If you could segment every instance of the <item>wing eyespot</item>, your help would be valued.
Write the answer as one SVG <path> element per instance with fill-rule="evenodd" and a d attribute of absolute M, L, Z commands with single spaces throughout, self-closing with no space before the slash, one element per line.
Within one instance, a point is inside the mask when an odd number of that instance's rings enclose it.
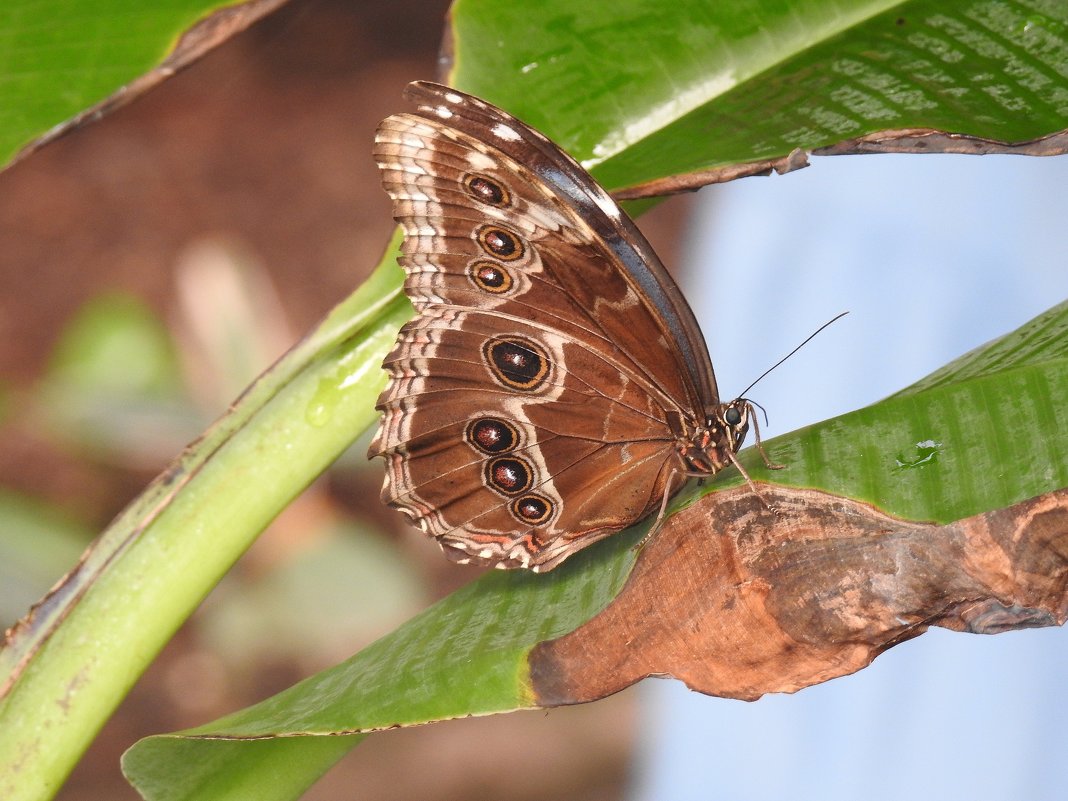
<path fill-rule="evenodd" d="M 512 424 L 499 418 L 489 417 L 481 417 L 473 420 L 466 426 L 464 434 L 465 441 L 479 452 L 489 455 L 501 454 L 515 449 L 521 442 L 519 430 Z"/>
<path fill-rule="evenodd" d="M 496 225 L 486 225 L 480 227 L 477 231 L 476 237 L 479 245 L 483 251 L 504 261 L 512 261 L 522 258 L 526 249 L 522 239 L 518 235 L 503 227 Z"/>
<path fill-rule="evenodd" d="M 543 496 L 533 493 L 529 493 L 512 501 L 509 508 L 513 516 L 521 522 L 530 525 L 542 525 L 552 518 L 555 508 L 555 504 Z"/>
<path fill-rule="evenodd" d="M 509 271 L 501 265 L 490 261 L 480 260 L 471 263 L 468 268 L 468 276 L 474 285 L 481 290 L 496 295 L 502 295 L 507 293 L 514 287 L 515 283 Z"/>
<path fill-rule="evenodd" d="M 510 206 L 512 201 L 510 192 L 503 184 L 484 175 L 476 174 L 466 174 L 462 180 L 463 187 L 468 195 L 478 201 L 497 208 L 504 208 Z"/>
<path fill-rule="evenodd" d="M 513 456 L 495 458 L 487 461 L 485 469 L 485 479 L 488 486 L 500 493 L 509 496 L 513 496 L 526 492 L 534 483 L 534 469 L 526 460 Z"/>
<path fill-rule="evenodd" d="M 539 389 L 545 382 L 548 376 L 550 363 L 544 350 L 532 341 L 523 337 L 509 336 L 489 339 L 483 346 L 483 355 L 485 362 L 494 378 L 501 384 L 509 388 L 529 392 Z"/>

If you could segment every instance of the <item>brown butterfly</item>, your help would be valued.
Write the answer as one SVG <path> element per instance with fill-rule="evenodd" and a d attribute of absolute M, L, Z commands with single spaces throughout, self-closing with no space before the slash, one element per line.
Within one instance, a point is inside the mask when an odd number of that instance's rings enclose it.
<path fill-rule="evenodd" d="M 635 224 L 581 166 L 546 137 L 487 102 L 438 84 L 416 81 L 405 90 L 417 111 L 388 117 L 378 128 L 373 152 L 405 235 L 400 262 L 406 272 L 405 289 L 419 315 L 401 329 L 397 344 L 384 362 L 391 378 L 376 407 L 384 414 L 368 455 L 386 457 L 383 500 L 406 514 L 456 562 L 549 571 L 575 552 L 660 510 L 690 476 L 709 477 L 733 462 L 748 429 L 752 406 L 744 397 L 722 404 L 703 335 L 681 292 Z"/>

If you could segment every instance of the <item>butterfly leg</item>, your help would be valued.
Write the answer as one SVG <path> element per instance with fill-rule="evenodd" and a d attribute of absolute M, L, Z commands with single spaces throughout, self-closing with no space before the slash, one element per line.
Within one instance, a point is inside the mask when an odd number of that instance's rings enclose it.
<path fill-rule="evenodd" d="M 759 499 L 769 511 L 775 511 L 775 507 L 769 503 L 757 486 L 744 467 L 737 459 L 734 453 L 728 451 L 727 454 L 733 464 L 739 471 L 747 483 L 751 490 Z M 766 455 L 765 462 L 770 469 L 782 469 L 785 465 L 768 464 Z M 761 455 L 764 454 L 763 449 L 760 448 Z"/>
<path fill-rule="evenodd" d="M 755 444 L 763 460 L 766 467 L 774 470 L 783 469 L 785 465 L 771 462 L 763 447 L 757 416 L 753 415 L 752 419 L 754 428 Z M 733 454 L 729 454 L 733 463 L 737 466 L 752 488 L 754 484 L 744 469 L 734 458 Z"/>

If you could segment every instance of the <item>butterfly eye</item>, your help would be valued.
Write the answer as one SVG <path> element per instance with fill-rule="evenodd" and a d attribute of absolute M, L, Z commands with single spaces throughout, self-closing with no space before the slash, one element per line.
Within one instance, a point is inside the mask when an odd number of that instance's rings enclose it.
<path fill-rule="evenodd" d="M 732 406 L 727 409 L 724 414 L 724 420 L 729 426 L 734 427 L 738 426 L 741 422 L 741 414 L 737 408 Z"/>

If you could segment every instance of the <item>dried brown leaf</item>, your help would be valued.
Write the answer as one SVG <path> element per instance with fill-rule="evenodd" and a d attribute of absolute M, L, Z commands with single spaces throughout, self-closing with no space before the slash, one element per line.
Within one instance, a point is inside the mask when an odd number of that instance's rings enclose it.
<path fill-rule="evenodd" d="M 575 632 L 538 645 L 529 656 L 532 681 L 538 705 L 552 706 L 596 700 L 651 675 L 672 675 L 703 694 L 753 700 L 768 692 L 790 692 L 862 669 L 887 648 L 917 636 L 931 625 L 978 633 L 1063 624 L 1068 614 L 1068 488 L 943 526 L 896 519 L 866 504 L 813 490 L 766 487 L 760 491 L 775 509 L 771 510 L 746 486 L 713 494 L 672 517 L 646 547 L 622 592 L 605 610 Z"/>
<path fill-rule="evenodd" d="M 730 165 L 660 178 L 613 191 L 611 195 L 618 200 L 633 200 L 696 191 L 704 186 L 756 175 L 782 174 L 809 166 L 809 156 L 850 155 L 885 153 L 945 153 L 979 155 L 1008 154 L 1035 156 L 1050 156 L 1068 154 L 1068 129 L 1026 142 L 1005 142 L 974 136 L 929 129 L 913 128 L 909 129 L 882 131 L 809 151 L 796 149 L 784 157 L 740 164 Z"/>

